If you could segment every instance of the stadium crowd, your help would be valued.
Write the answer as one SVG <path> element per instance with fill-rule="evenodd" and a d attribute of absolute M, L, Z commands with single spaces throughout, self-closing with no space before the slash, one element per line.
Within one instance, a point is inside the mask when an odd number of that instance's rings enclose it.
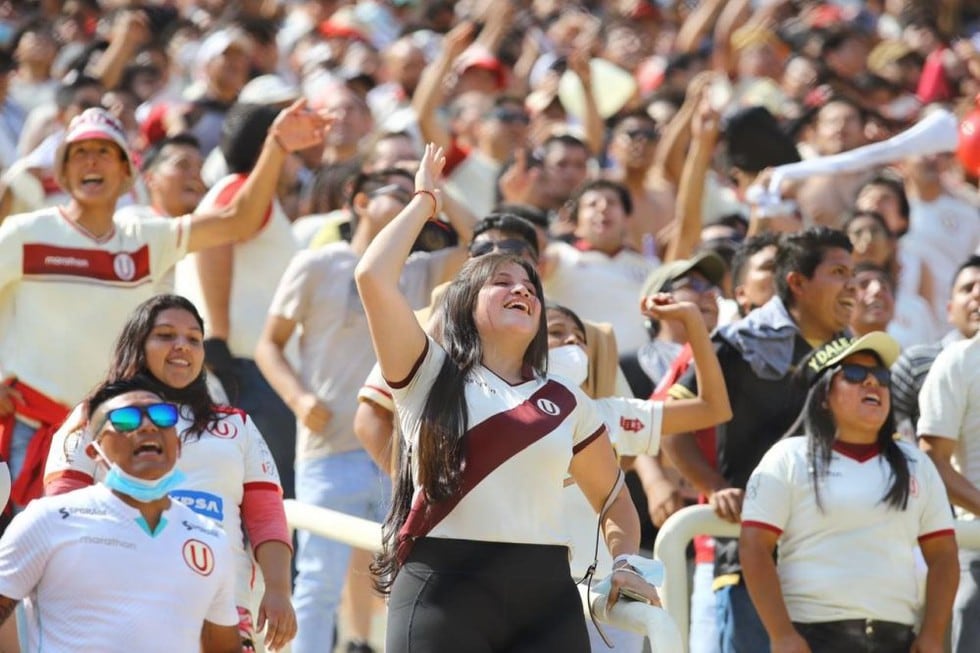
<path fill-rule="evenodd" d="M 0 651 L 347 651 L 377 651 L 374 617 L 388 612 L 386 651 L 535 651 L 644 650 L 639 637 L 585 622 L 572 577 L 605 578 L 610 600 L 660 601 L 638 554 L 650 555 L 658 527 L 684 506 L 702 502 L 742 528 L 740 539 L 697 538 L 692 549 L 691 653 L 980 651 L 980 551 L 957 547 L 953 520 L 980 516 L 980 304 L 980 1 L 971 0 L 12 0 L 0 5 L 0 453 L 13 478 L 0 541 Z M 384 549 L 378 558 L 304 531 L 289 537 L 283 497 L 384 523 Z"/>

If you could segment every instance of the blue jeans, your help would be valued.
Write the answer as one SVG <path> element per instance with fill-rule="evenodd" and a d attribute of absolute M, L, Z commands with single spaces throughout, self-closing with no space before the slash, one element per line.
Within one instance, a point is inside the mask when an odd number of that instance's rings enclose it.
<path fill-rule="evenodd" d="M 980 637 L 980 551 L 963 549 L 959 553 L 959 557 L 961 572 L 960 582 L 954 604 L 952 619 L 952 653 L 964 653 L 976 651 Z"/>
<path fill-rule="evenodd" d="M 714 577 L 714 562 L 709 562 L 695 563 L 692 586 L 690 618 L 689 649 L 690 653 L 719 653 L 719 634 L 717 624 L 718 618 L 715 594 L 712 588 L 712 584 Z"/>
<path fill-rule="evenodd" d="M 23 468 L 25 462 L 28 445 L 35 434 L 37 429 L 15 418 L 11 444 L 9 458 L 6 462 L 10 473 L 11 483 L 16 482 L 18 476 Z M 11 505 L 14 513 L 20 512 L 24 507 L 12 503 Z"/>
<path fill-rule="evenodd" d="M 333 642 L 336 612 L 346 576 L 351 551 L 350 547 L 334 540 L 313 535 L 305 531 L 298 531 L 297 574 L 293 596 L 293 602 L 298 624 L 297 638 L 292 642 L 292 653 L 319 653 L 329 649 Z M 390 482 L 362 449 L 299 462 L 296 466 L 296 490 L 298 501 L 381 522 L 384 517 L 390 498 Z"/>
<path fill-rule="evenodd" d="M 770 650 L 768 636 L 752 602 L 744 583 L 735 584 L 720 589 L 715 592 L 720 647 L 721 653 L 757 653 Z"/>

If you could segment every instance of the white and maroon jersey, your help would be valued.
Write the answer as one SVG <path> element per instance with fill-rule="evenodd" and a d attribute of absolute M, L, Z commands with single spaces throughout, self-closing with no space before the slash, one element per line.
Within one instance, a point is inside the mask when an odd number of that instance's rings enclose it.
<path fill-rule="evenodd" d="M 598 415 L 606 427 L 611 442 L 619 456 L 656 455 L 659 450 L 663 413 L 663 402 L 658 400 L 645 400 L 622 397 L 608 397 L 593 400 Z M 358 400 L 369 401 L 394 414 L 395 408 L 391 390 L 383 376 L 379 366 L 375 364 L 358 393 Z"/>
<path fill-rule="evenodd" d="M 252 360 L 265 322 L 265 317 L 281 276 L 298 248 L 294 239 L 288 218 L 278 201 L 274 199 L 259 230 L 249 238 L 235 244 L 231 276 L 231 286 L 228 301 L 228 316 L 230 327 L 227 343 L 232 355 Z M 175 277 L 175 291 L 191 300 L 202 314 L 207 331 L 211 329 L 213 321 L 206 305 L 195 257 L 209 255 L 205 251 L 190 255 L 177 266 Z M 200 202 L 198 210 L 227 207 L 247 180 L 247 175 L 236 174 L 224 177 L 215 184 Z"/>
<path fill-rule="evenodd" d="M 0 540 L 0 595 L 24 601 L 26 612 L 26 651 L 127 653 L 136 649 L 146 653 L 199 650 L 201 628 L 205 620 L 225 627 L 239 623 L 234 600 L 234 567 L 227 536 L 216 524 L 173 500 L 152 533 L 137 509 L 125 503 L 101 484 L 68 493 L 34 500 L 13 521 Z"/>
<path fill-rule="evenodd" d="M 237 605 L 246 606 L 251 604 L 250 593 L 254 578 L 253 561 L 245 546 L 240 506 L 246 489 L 267 487 L 281 493 L 279 475 L 271 453 L 262 435 L 248 415 L 239 409 L 227 408 L 217 423 L 198 437 L 185 433 L 193 423 L 189 409 L 182 407 L 177 428 L 181 435 L 182 449 L 176 465 L 187 477 L 182 487 L 169 495 L 195 512 L 219 523 L 227 534 L 235 558 L 237 571 L 236 596 Z M 88 482 L 102 479 L 107 469 L 85 454 L 81 433 L 66 433 L 63 428 L 54 435 L 45 470 L 46 482 L 64 475 Z"/>
<path fill-rule="evenodd" d="M 747 483 L 742 513 L 742 525 L 768 529 L 778 534 L 778 572 L 786 606 L 792 621 L 808 623 L 860 618 L 915 624 L 919 601 L 914 551 L 918 542 L 935 536 L 952 536 L 954 531 L 945 488 L 933 463 L 912 444 L 898 442 L 909 463 L 910 489 L 907 508 L 899 511 L 882 501 L 892 482 L 891 470 L 884 457 L 875 452 L 860 460 L 834 449 L 827 476 L 819 482 L 822 510 L 818 507 L 808 464 L 806 437 L 796 437 L 777 442 L 764 456 Z"/>
<path fill-rule="evenodd" d="M 117 335 L 137 305 L 154 295 L 155 284 L 186 252 L 189 217 L 162 219 L 136 213 L 114 215 L 114 227 L 106 236 L 96 239 L 66 217 L 60 207 L 9 217 L 0 224 L 0 294 L 6 306 L 0 307 L 6 329 L 0 338 L 0 369 L 63 404 L 74 405 L 101 379 Z"/>
<path fill-rule="evenodd" d="M 573 455 L 606 433 L 592 401 L 582 392 L 553 379 L 537 378 L 512 386 L 487 369 L 477 365 L 465 380 L 468 423 L 465 466 L 457 496 L 429 506 L 422 491 L 416 486 L 412 512 L 400 538 L 406 544 L 418 536 L 539 544 L 569 545 L 568 533 L 562 518 L 561 498 L 564 479 Z M 447 353 L 431 339 L 410 378 L 392 389 L 401 430 L 413 449 L 417 448 L 419 421 L 431 386 Z"/>

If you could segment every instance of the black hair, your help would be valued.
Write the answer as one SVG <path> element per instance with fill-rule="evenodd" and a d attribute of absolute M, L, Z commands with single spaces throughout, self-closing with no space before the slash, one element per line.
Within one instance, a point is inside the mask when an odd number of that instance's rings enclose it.
<path fill-rule="evenodd" d="M 784 235 L 779 241 L 774 268 L 774 281 L 777 294 L 787 308 L 793 307 L 795 301 L 786 276 L 792 272 L 797 272 L 808 278 L 812 278 L 816 269 L 824 259 L 827 251 L 831 249 L 842 249 L 850 253 L 854 249 L 847 235 L 842 231 L 824 226 L 814 226 L 799 232 Z"/>
<path fill-rule="evenodd" d="M 465 395 L 466 379 L 483 358 L 483 345 L 475 322 L 475 311 L 480 290 L 501 265 L 513 263 L 521 266 L 534 286 L 538 299 L 543 297 L 540 278 L 532 265 L 514 255 L 492 253 L 487 255 L 468 259 L 447 289 L 438 310 L 442 325 L 440 341 L 446 355 L 426 397 L 419 421 L 418 446 L 402 456 L 400 470 L 394 487 L 390 510 L 383 526 L 383 549 L 372 565 L 376 588 L 383 593 L 389 593 L 400 567 L 397 551 L 400 543 L 399 533 L 409 514 L 414 493 L 413 468 L 418 482 L 430 505 L 449 500 L 459 488 L 465 451 L 469 415 Z M 547 325 L 545 311 L 541 310 L 538 331 L 524 353 L 524 365 L 543 376 L 547 370 Z"/>
<path fill-rule="evenodd" d="M 173 145 L 192 147 L 200 152 L 200 145 L 199 141 L 193 134 L 187 133 L 182 133 L 166 137 L 157 141 L 144 151 L 142 158 L 140 169 L 144 173 L 153 169 L 161 160 L 161 156 L 166 147 Z"/>
<path fill-rule="evenodd" d="M 362 193 L 368 194 L 389 184 L 390 177 L 394 176 L 406 178 L 414 187 L 414 176 L 404 168 L 396 167 L 390 167 L 372 172 L 361 172 L 356 175 L 351 183 L 347 200 L 347 204 L 350 209 L 350 226 L 352 232 L 356 228 L 358 217 L 354 207 L 355 198 Z"/>
<path fill-rule="evenodd" d="M 973 254 L 957 268 L 952 281 L 951 287 L 955 287 L 958 278 L 963 271 L 969 268 L 980 268 L 980 255 Z"/>
<path fill-rule="evenodd" d="M 356 159 L 341 162 L 322 164 L 316 169 L 312 183 L 305 185 L 306 198 L 309 203 L 308 213 L 313 214 L 325 213 L 343 208 L 348 200 L 354 179 L 360 171 L 360 164 Z"/>
<path fill-rule="evenodd" d="M 794 141 L 784 130 L 774 116 L 762 106 L 754 106 L 737 111 L 725 118 L 723 129 L 726 155 L 730 165 L 750 173 L 757 173 L 766 168 L 797 162 L 801 160 Z"/>
<path fill-rule="evenodd" d="M 553 134 L 545 139 L 535 153 L 538 159 L 542 161 L 546 158 L 547 153 L 554 147 L 559 145 L 563 145 L 568 147 L 579 148 L 586 152 L 587 155 L 591 156 L 590 150 L 587 144 L 581 139 L 569 133 L 561 133 L 557 134 Z"/>
<path fill-rule="evenodd" d="M 779 242 L 779 234 L 775 232 L 763 232 L 763 233 L 750 237 L 743 241 L 736 250 L 731 263 L 732 277 L 732 282 L 733 288 L 741 285 L 744 281 L 746 271 L 748 263 L 752 256 L 765 249 L 772 246 L 778 246 Z"/>
<path fill-rule="evenodd" d="M 55 91 L 55 104 L 60 111 L 63 111 L 76 102 L 77 97 L 80 91 L 89 88 L 96 88 L 101 92 L 103 87 L 100 81 L 92 77 L 74 72 L 67 74 Z"/>
<path fill-rule="evenodd" d="M 568 201 L 568 205 L 570 209 L 569 217 L 576 224 L 578 219 L 579 205 L 581 199 L 587 192 L 599 190 L 609 190 L 616 193 L 626 214 L 631 215 L 633 211 L 633 203 L 628 189 L 623 184 L 607 179 L 597 179 L 585 183 L 579 186 L 573 193 Z"/>
<path fill-rule="evenodd" d="M 613 119 L 610 128 L 613 130 L 617 129 L 622 123 L 629 119 L 641 120 L 648 123 L 652 124 L 655 129 L 659 129 L 658 121 L 643 109 L 635 109 L 620 114 Z"/>
<path fill-rule="evenodd" d="M 836 366 L 825 370 L 817 378 L 808 393 L 802 410 L 797 420 L 784 437 L 802 435 L 807 438 L 807 454 L 809 471 L 819 509 L 823 511 L 820 493 L 820 482 L 828 476 L 837 429 L 829 404 L 829 396 L 833 378 L 840 367 Z M 891 507 L 905 511 L 908 501 L 911 475 L 907 458 L 894 438 L 895 430 L 894 405 L 890 405 L 889 411 L 878 432 L 877 441 L 882 455 L 891 469 L 892 483 L 882 500 Z M 817 349 L 801 362 L 799 369 L 807 369 L 809 357 L 815 355 Z M 884 364 L 873 351 L 868 351 L 877 357 L 879 364 Z"/>
<path fill-rule="evenodd" d="M 910 215 L 911 209 L 904 185 L 900 179 L 891 174 L 882 172 L 875 175 L 861 185 L 857 194 L 858 195 L 866 188 L 872 186 L 882 186 L 888 189 L 895 194 L 898 200 L 900 214 L 907 220 Z"/>
<path fill-rule="evenodd" d="M 856 210 L 848 214 L 840 229 L 846 233 L 850 225 L 857 220 L 863 218 L 867 218 L 871 219 L 883 229 L 889 238 L 894 238 L 888 228 L 887 223 L 883 215 L 877 211 L 869 210 Z"/>
<path fill-rule="evenodd" d="M 279 113 L 280 109 L 267 105 L 236 103 L 229 108 L 222 127 L 221 139 L 219 147 L 227 163 L 229 172 L 233 174 L 249 173 L 257 162 L 269 129 Z"/>
<path fill-rule="evenodd" d="M 129 317 L 116 341 L 105 382 L 110 383 L 136 379 L 144 387 L 177 404 L 187 406 L 193 414 L 193 423 L 183 435 L 199 435 L 219 421 L 220 416 L 207 388 L 206 372 L 203 368 L 197 378 L 184 388 L 175 388 L 168 386 L 152 375 L 146 363 L 145 348 L 146 341 L 153 329 L 159 314 L 167 309 L 178 309 L 190 313 L 204 334 L 204 321 L 194 304 L 182 296 L 170 294 L 163 294 L 152 297 L 140 304 Z"/>
<path fill-rule="evenodd" d="M 552 303 L 546 305 L 545 310 L 545 315 L 549 311 L 556 311 L 564 315 L 572 321 L 576 328 L 577 328 L 582 332 L 583 340 L 587 342 L 587 330 L 584 323 L 578 315 L 571 309 L 564 305 Z"/>
<path fill-rule="evenodd" d="M 102 404 L 118 396 L 132 392 L 145 391 L 160 395 L 155 388 L 151 387 L 145 378 L 138 376 L 131 378 L 112 380 L 105 380 L 93 389 L 83 402 L 88 415 L 92 416 Z"/>
<path fill-rule="evenodd" d="M 492 213 L 504 213 L 513 214 L 529 222 L 534 226 L 547 230 L 550 226 L 547 212 L 537 207 L 528 204 L 510 203 L 498 203 L 493 209 Z"/>
<path fill-rule="evenodd" d="M 471 241 L 475 241 L 478 236 L 490 230 L 498 230 L 518 238 L 527 243 L 537 260 L 540 254 L 537 242 L 537 235 L 532 224 L 520 216 L 505 212 L 492 212 L 477 222 L 474 226 Z"/>

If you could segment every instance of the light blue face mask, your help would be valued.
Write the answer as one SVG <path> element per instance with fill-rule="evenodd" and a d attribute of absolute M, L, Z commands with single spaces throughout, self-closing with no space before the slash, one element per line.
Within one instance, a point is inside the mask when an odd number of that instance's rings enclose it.
<path fill-rule="evenodd" d="M 175 467 L 158 479 L 151 481 L 135 477 L 122 470 L 117 464 L 108 460 L 100 446 L 93 441 L 91 445 L 109 468 L 103 482 L 106 486 L 113 490 L 126 495 L 140 502 L 147 503 L 160 499 L 166 496 L 172 491 L 182 486 L 186 479 L 186 475 L 180 470 Z"/>

